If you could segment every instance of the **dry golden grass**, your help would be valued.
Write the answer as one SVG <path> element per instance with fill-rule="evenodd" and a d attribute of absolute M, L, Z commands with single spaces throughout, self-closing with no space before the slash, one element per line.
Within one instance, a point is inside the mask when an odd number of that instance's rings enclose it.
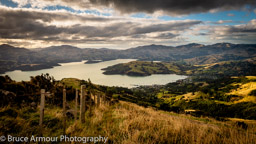
<path fill-rule="evenodd" d="M 229 120 L 237 122 L 237 121 L 244 122 L 248 124 L 255 125 L 256 126 L 256 120 L 250 120 L 237 118 L 229 118 Z M 255 127 L 255 128 L 256 128 L 256 127 Z"/>
<path fill-rule="evenodd" d="M 94 110 L 94 115 L 91 117 L 87 117 L 85 125 L 78 122 L 70 126 L 67 130 L 67 134 L 78 136 L 95 136 L 100 135 L 109 137 L 109 143 L 128 144 L 148 143 L 152 144 L 157 143 L 180 143 L 203 144 L 213 144 L 218 143 L 231 144 L 251 144 L 256 143 L 256 135 L 254 130 L 255 124 L 253 129 L 250 127 L 246 130 L 236 127 L 228 127 L 232 124 L 217 121 L 215 122 L 207 123 L 200 121 L 189 119 L 183 116 L 175 116 L 163 111 L 157 111 L 151 108 L 146 108 L 127 102 L 121 102 L 113 106 L 108 106 L 102 105 Z"/>
<path fill-rule="evenodd" d="M 170 115 L 156 111 L 150 108 L 146 108 L 140 107 L 134 104 L 129 104 L 122 102 L 118 109 L 115 111 L 115 115 L 120 118 L 125 120 L 120 124 L 120 133 L 126 137 L 122 140 L 118 142 L 131 143 L 192 143 L 249 143 L 254 141 L 254 139 L 249 138 L 249 134 L 246 132 L 240 132 L 232 128 L 227 128 L 223 126 L 219 126 L 208 124 L 202 122 L 194 121 L 184 118 Z M 129 109 L 129 111 L 126 110 Z"/>
<path fill-rule="evenodd" d="M 243 98 L 241 99 L 233 102 L 236 103 L 247 102 L 251 102 L 256 103 L 256 97 L 254 96 L 249 96 L 249 95 L 252 90 L 256 90 L 256 82 L 249 82 L 244 84 L 238 83 L 239 84 L 235 83 L 232 85 L 239 85 L 239 88 L 235 89 L 234 89 L 230 92 L 226 94 L 231 95 L 237 95 Z M 247 76 L 248 79 L 254 79 L 254 77 L 252 76 Z"/>
<path fill-rule="evenodd" d="M 199 94 L 197 93 L 199 92 L 195 92 L 194 95 L 191 91 L 190 93 L 187 93 L 183 95 L 185 100 L 189 100 L 197 98 Z"/>
<path fill-rule="evenodd" d="M 246 78 L 251 80 L 256 79 L 256 76 L 246 76 Z"/>
<path fill-rule="evenodd" d="M 49 107 L 51 108 L 46 107 L 44 113 L 45 115 L 49 115 L 53 117 L 55 117 L 59 119 L 61 119 L 63 117 L 62 108 L 58 107 L 53 107 L 55 108 Z M 39 107 L 38 110 L 39 112 Z"/>
<path fill-rule="evenodd" d="M 247 96 L 237 101 L 234 101 L 234 103 L 247 102 L 251 102 L 256 103 L 256 97 L 254 96 Z"/>
<path fill-rule="evenodd" d="M 249 94 L 251 91 L 256 89 L 256 82 L 251 82 L 244 84 L 240 84 L 240 87 L 237 89 L 232 90 L 230 93 L 227 94 L 231 94 L 241 96 L 245 96 L 249 95 Z"/>

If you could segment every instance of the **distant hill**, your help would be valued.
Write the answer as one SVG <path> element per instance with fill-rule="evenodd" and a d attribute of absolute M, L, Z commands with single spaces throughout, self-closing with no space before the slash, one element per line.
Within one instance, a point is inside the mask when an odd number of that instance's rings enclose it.
<path fill-rule="evenodd" d="M 51 68 L 53 66 L 59 65 L 56 63 L 49 64 L 52 62 L 47 61 L 47 57 L 42 55 L 38 54 L 38 52 L 33 51 L 23 48 L 19 48 L 4 44 L 5 45 L 0 45 L 0 52 L 1 50 L 0 57 L 0 73 L 3 73 L 7 71 L 18 70 L 35 70 L 47 68 Z"/>
<path fill-rule="evenodd" d="M 64 45 L 60 46 L 55 46 L 49 47 L 42 49 L 39 51 L 37 52 L 44 56 L 50 61 L 61 62 L 65 62 L 78 61 L 82 60 L 82 49 L 75 47 L 67 45 Z"/>
<path fill-rule="evenodd" d="M 255 76 L 256 74 L 256 61 L 251 61 L 245 60 L 243 61 L 238 61 L 218 62 L 220 63 L 202 65 L 198 66 L 194 66 L 186 64 L 181 63 L 169 62 L 158 62 L 138 61 L 134 61 L 126 63 L 117 64 L 103 69 L 101 70 L 104 70 L 104 74 L 110 75 L 117 74 L 133 76 L 148 76 L 152 74 L 174 74 L 189 75 L 193 76 L 208 75 L 230 76 L 240 76 L 251 75 Z"/>
<path fill-rule="evenodd" d="M 127 63 L 123 63 L 107 67 L 107 68 L 102 69 L 106 71 L 103 73 L 109 75 L 114 74 L 119 74 L 133 76 L 148 76 L 152 74 L 189 74 L 185 71 L 197 69 L 198 68 L 193 66 L 181 64 L 170 62 L 169 63 L 165 62 L 156 62 L 138 61 L 134 61 Z"/>
<path fill-rule="evenodd" d="M 4 44 L 0 46 L 0 52 L 1 50 L 0 56 L 0 60 L 11 61 L 16 61 L 22 63 L 29 63 L 29 60 L 30 62 L 32 58 L 33 60 L 33 56 L 35 52 L 33 52 L 27 49 L 23 48 L 17 48 L 10 45 Z"/>
<path fill-rule="evenodd" d="M 130 58 L 148 61 L 181 61 L 192 64 L 206 64 L 219 62 L 224 61 L 237 60 L 241 60 L 248 59 L 256 57 L 256 44 L 242 44 L 220 43 L 215 44 L 211 45 L 206 45 L 191 43 L 192 44 L 183 45 L 175 47 L 170 46 L 158 45 L 151 45 L 141 46 L 124 50 L 117 50 L 102 48 L 104 49 L 93 49 L 87 48 L 83 49 L 68 45 L 55 46 L 33 50 L 22 48 L 15 47 L 6 44 L 0 45 L 0 63 L 5 65 L 0 66 L 0 74 L 9 70 L 13 70 L 23 64 L 41 64 L 56 65 L 61 62 L 71 62 L 85 60 L 100 60 L 107 61 L 105 60 L 124 59 Z"/>

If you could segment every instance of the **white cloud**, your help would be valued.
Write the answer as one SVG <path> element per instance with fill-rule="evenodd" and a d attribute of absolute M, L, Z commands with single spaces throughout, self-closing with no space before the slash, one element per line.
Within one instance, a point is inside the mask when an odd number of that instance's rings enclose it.
<path fill-rule="evenodd" d="M 246 43 L 255 43 L 256 33 L 256 19 L 253 19 L 245 24 L 229 25 L 224 25 L 226 26 L 220 25 L 216 26 L 206 25 L 201 25 L 194 29 L 191 33 L 196 36 L 203 36 L 207 37 L 212 40 L 216 42 L 221 41 L 221 42 Z"/>
<path fill-rule="evenodd" d="M 160 1 L 154 1 L 155 5 L 152 5 L 152 0 L 149 5 L 152 9 L 147 8 L 142 1 L 138 1 L 132 0 L 133 4 L 125 5 L 126 1 L 121 1 L 116 5 L 116 1 L 108 0 L 113 5 L 108 5 L 101 1 L 94 3 L 90 0 L 11 0 L 18 4 L 18 8 L 8 8 L 0 5 L 0 43 L 8 43 L 28 47 L 38 47 L 55 45 L 68 44 L 83 47 L 115 47 L 122 48 L 155 43 L 156 44 L 170 44 L 172 45 L 193 42 L 205 43 L 210 42 L 227 41 L 254 42 L 256 37 L 255 33 L 255 20 L 252 20 L 246 24 L 237 21 L 227 20 L 221 20 L 214 22 L 204 22 L 197 20 L 181 20 L 163 21 L 158 19 L 158 17 L 166 14 L 173 15 L 177 17 L 191 13 L 206 12 L 216 12 L 227 9 L 235 9 L 240 7 L 245 3 L 251 2 L 238 1 L 234 6 L 220 6 L 215 2 L 208 2 L 217 5 L 204 8 L 203 5 L 208 5 L 208 3 L 202 3 L 193 7 L 189 6 L 185 9 L 183 3 L 178 2 L 176 9 L 167 8 L 158 2 Z M 57 6 L 57 5 L 76 10 L 74 12 L 63 10 L 52 10 L 42 9 L 51 6 Z M 144 18 L 132 18 L 130 14 L 136 12 L 144 12 Z M 233 22 L 238 24 L 233 26 L 222 26 L 224 24 Z M 27 5 L 31 5 L 31 8 L 22 8 Z M 87 14 L 84 10 L 90 11 L 93 14 Z M 103 16 L 103 13 L 107 13 L 111 16 Z M 174 1 L 168 2 L 166 1 L 168 5 Z M 234 14 L 228 14 L 228 16 L 234 16 Z M 83 12 L 77 13 L 79 9 Z M 141 5 L 141 9 L 137 8 Z M 121 7 L 116 7 L 120 4 Z M 253 11 L 256 13 L 256 9 Z"/>
<path fill-rule="evenodd" d="M 22 8 L 8 8 L 0 5 L 0 17 L 3 21 L 0 21 L 0 37 L 3 44 L 5 42 L 20 43 L 24 42 L 23 45 L 29 43 L 31 47 L 37 47 L 37 42 L 41 44 L 47 45 L 55 43 L 83 45 L 84 44 L 97 45 L 102 44 L 115 45 L 123 48 L 126 42 L 128 47 L 130 43 L 158 43 L 162 41 L 164 43 L 168 41 L 178 41 L 177 36 L 178 37 L 184 33 L 184 31 L 188 30 L 193 26 L 201 23 L 201 21 L 193 20 L 183 20 L 163 21 L 155 19 L 136 18 L 126 17 L 103 16 L 84 14 L 76 14 L 61 10 L 51 11 Z"/>

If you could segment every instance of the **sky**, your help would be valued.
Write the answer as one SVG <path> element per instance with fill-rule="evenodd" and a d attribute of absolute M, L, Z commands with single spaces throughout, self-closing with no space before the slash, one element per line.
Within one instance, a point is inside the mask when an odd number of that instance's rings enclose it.
<path fill-rule="evenodd" d="M 256 44 L 256 0 L 0 0 L 0 44 L 8 44 L 19 47 L 31 48 L 43 48 L 51 46 L 64 45 L 70 45 L 82 48 L 103 48 L 124 49 L 139 46 L 152 44 L 173 46 L 182 45 L 190 43 L 210 44 L 226 42 L 231 43 Z"/>

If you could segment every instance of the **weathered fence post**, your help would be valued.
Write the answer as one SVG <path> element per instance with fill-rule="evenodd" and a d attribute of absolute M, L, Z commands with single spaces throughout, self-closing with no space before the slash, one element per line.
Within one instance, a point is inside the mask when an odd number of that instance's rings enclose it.
<path fill-rule="evenodd" d="M 66 125 L 66 90 L 64 87 L 63 92 L 63 121 L 64 133 L 65 135 Z"/>
<path fill-rule="evenodd" d="M 94 104 L 96 104 L 96 97 L 94 93 L 93 97 L 94 95 Z"/>
<path fill-rule="evenodd" d="M 102 95 L 103 103 L 104 104 L 106 104 L 106 99 L 104 94 Z"/>
<path fill-rule="evenodd" d="M 81 89 L 80 104 L 80 117 L 81 123 L 84 123 L 85 121 L 85 85 L 81 85 Z"/>
<path fill-rule="evenodd" d="M 100 95 L 98 93 L 97 98 L 97 107 L 101 106 L 100 105 Z"/>
<path fill-rule="evenodd" d="M 41 101 L 40 106 L 40 122 L 39 120 L 40 132 L 42 136 L 43 122 L 44 114 L 45 100 L 45 89 L 41 89 L 41 99 L 40 103 Z"/>
<path fill-rule="evenodd" d="M 77 120 L 77 116 L 78 110 L 77 111 L 78 103 L 78 89 L 76 89 L 76 93 L 75 102 L 75 122 Z"/>
<path fill-rule="evenodd" d="M 92 113 L 92 93 L 90 91 L 89 100 L 89 114 L 91 117 Z"/>

